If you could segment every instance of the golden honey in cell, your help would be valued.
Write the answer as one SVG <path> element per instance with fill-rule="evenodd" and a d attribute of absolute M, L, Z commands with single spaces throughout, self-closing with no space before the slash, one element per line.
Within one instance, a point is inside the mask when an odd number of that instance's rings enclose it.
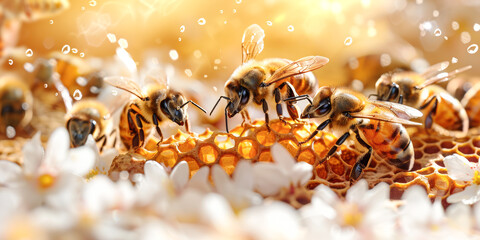
<path fill-rule="evenodd" d="M 470 66 L 455 70 L 449 73 L 442 72 L 448 65 L 448 61 L 433 65 L 421 74 L 409 71 L 404 71 L 388 73 L 382 75 L 376 84 L 376 95 L 378 100 L 402 103 L 420 110 L 425 114 L 423 120 L 425 129 L 432 129 L 441 134 L 458 137 L 465 136 L 469 127 L 468 117 L 466 112 L 461 103 L 442 88 L 433 84 L 451 79 L 456 75 L 471 68 Z"/>
<path fill-rule="evenodd" d="M 33 114 L 32 108 L 33 106 L 33 96 L 27 85 L 23 81 L 23 80 L 13 75 L 5 75 L 0 78 L 0 133 L 5 134 L 8 127 L 13 127 L 16 131 L 20 130 L 30 124 Z"/>
<path fill-rule="evenodd" d="M 185 126 L 187 132 L 190 132 L 187 111 L 187 104 L 191 103 L 200 109 L 205 112 L 202 108 L 192 101 L 187 101 L 181 93 L 170 88 L 161 79 L 154 83 L 146 86 L 144 92 L 133 79 L 122 77 L 108 77 L 104 80 L 109 84 L 132 94 L 137 97 L 128 103 L 124 108 L 120 118 L 119 129 L 121 140 L 127 149 L 131 149 L 135 150 L 144 145 L 145 138 L 150 132 L 151 128 L 155 127 L 156 131 L 163 141 L 163 136 L 159 126 L 163 121 L 170 120 L 181 126 Z"/>
<path fill-rule="evenodd" d="M 370 100 L 360 93 L 340 88 L 336 89 L 326 86 L 320 88 L 312 100 L 307 96 L 301 96 L 290 99 L 295 100 L 308 99 L 310 102 L 301 114 L 301 118 L 318 118 L 323 121 L 305 142 L 309 141 L 320 131 L 329 126 L 332 131 L 339 137 L 334 146 L 330 149 L 325 157 L 317 164 L 320 164 L 331 157 L 336 152 L 338 147 L 351 137 L 355 137 L 356 142 L 368 150 L 367 152 L 358 158 L 351 171 L 350 176 L 350 180 L 356 180 L 361 176 L 363 169 L 368 166 L 374 152 L 386 160 L 393 165 L 406 170 L 410 170 L 413 166 L 414 158 L 414 150 L 408 134 L 406 130 L 402 124 L 409 125 L 420 125 L 407 119 L 421 117 L 422 113 L 417 110 L 407 106 L 395 103 Z"/>
<path fill-rule="evenodd" d="M 316 87 L 317 82 L 311 71 L 315 70 L 322 67 L 328 63 L 329 59 L 321 56 L 308 56 L 295 61 L 279 58 L 273 58 L 261 60 L 255 60 L 255 58 L 263 49 L 264 44 L 263 39 L 265 35 L 263 29 L 255 23 L 246 29 L 243 36 L 242 45 L 242 65 L 236 69 L 225 84 L 225 96 L 221 96 L 212 110 L 213 112 L 221 98 L 225 98 L 228 102 L 225 111 L 225 119 L 227 131 L 228 132 L 227 118 L 231 118 L 240 112 L 244 120 L 250 120 L 249 115 L 245 107 L 252 102 L 256 105 L 261 106 L 264 112 L 267 126 L 269 122 L 268 107 L 267 100 L 274 100 L 276 104 L 276 109 L 279 119 L 283 119 L 281 100 L 286 97 L 292 97 L 298 94 L 308 94 Z M 293 119 L 298 119 L 298 111 L 293 101 L 286 104 L 289 115 Z"/>

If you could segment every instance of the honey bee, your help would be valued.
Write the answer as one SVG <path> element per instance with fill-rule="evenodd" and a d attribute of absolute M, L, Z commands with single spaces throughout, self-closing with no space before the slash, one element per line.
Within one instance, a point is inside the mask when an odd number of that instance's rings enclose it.
<path fill-rule="evenodd" d="M 466 93 L 461 102 L 462 105 L 465 109 L 467 113 L 469 120 L 469 127 L 475 130 L 471 133 L 478 134 L 480 131 L 480 82 L 476 82 Z"/>
<path fill-rule="evenodd" d="M 145 135 L 149 134 L 151 129 L 155 126 L 156 131 L 161 137 L 160 143 L 163 139 L 163 136 L 159 126 L 161 122 L 168 119 L 181 126 L 185 126 L 186 131 L 190 132 L 187 110 L 187 104 L 191 103 L 205 113 L 207 112 L 196 103 L 190 100 L 187 101 L 181 93 L 168 87 L 167 84 L 158 79 L 156 83 L 145 86 L 144 92 L 133 79 L 122 77 L 108 77 L 104 80 L 109 84 L 132 94 L 137 97 L 131 101 L 124 108 L 120 118 L 119 129 L 121 139 L 126 148 L 135 150 L 144 145 Z"/>
<path fill-rule="evenodd" d="M 465 135 L 468 131 L 469 125 L 467 113 L 460 102 L 449 94 L 446 90 L 433 84 L 452 79 L 458 74 L 471 68 L 471 66 L 461 68 L 448 73 L 442 72 L 448 65 L 448 60 L 434 65 L 428 68 L 424 73 L 420 74 L 409 71 L 403 71 L 383 74 L 376 83 L 376 94 L 377 100 L 396 102 L 404 104 L 418 109 L 424 112 L 424 125 L 425 129 L 432 129 L 439 133 L 444 135 L 460 137 Z"/>
<path fill-rule="evenodd" d="M 115 131 L 111 125 L 111 111 L 102 102 L 95 99 L 82 99 L 81 101 L 77 101 L 67 113 L 65 116 L 66 122 L 66 126 L 70 136 L 71 145 L 75 147 L 84 146 L 90 133 L 99 146 L 100 153 L 102 152 L 107 142 L 107 132 L 110 137 Z M 116 145 L 115 139 L 112 145 Z"/>
<path fill-rule="evenodd" d="M 19 130 L 23 129 L 29 125 L 32 119 L 33 113 L 32 109 L 33 103 L 33 97 L 27 85 L 20 79 L 12 75 L 7 75 L 0 78 L 0 107 L 1 111 L 0 124 L 0 132 L 7 133 L 7 128 L 12 127 L 18 132 Z"/>
<path fill-rule="evenodd" d="M 286 97 L 295 97 L 297 93 L 302 94 L 310 93 L 316 86 L 317 82 L 311 71 L 315 70 L 322 67 L 328 63 L 329 59 L 321 56 L 309 56 L 293 61 L 287 59 L 275 58 L 266 59 L 260 62 L 254 59 L 263 49 L 264 44 L 263 39 L 265 35 L 263 30 L 258 24 L 253 24 L 245 30 L 242 41 L 242 65 L 235 70 L 225 85 L 225 90 L 226 96 L 221 96 L 218 100 L 210 113 L 210 116 L 222 98 L 228 101 L 225 110 L 226 131 L 229 132 L 227 120 L 240 112 L 244 120 L 250 120 L 249 114 L 244 108 L 252 101 L 257 105 L 261 106 L 265 115 L 266 125 L 269 129 L 269 120 L 267 98 L 275 101 L 277 114 L 279 119 L 283 120 L 283 112 L 281 104 L 281 100 Z M 293 102 L 286 102 L 287 111 L 292 119 L 298 119 L 298 110 Z M 281 92 L 285 87 L 287 88 Z"/>
<path fill-rule="evenodd" d="M 297 100 L 309 100 L 309 103 L 301 114 L 301 118 L 319 118 L 324 120 L 311 135 L 302 144 L 310 140 L 320 131 L 329 126 L 337 136 L 340 135 L 334 146 L 330 149 L 325 157 L 317 163 L 320 164 L 327 160 L 336 152 L 338 147 L 342 144 L 354 133 L 356 141 L 361 145 L 369 150 L 360 157 L 354 165 L 350 174 L 350 179 L 356 180 L 360 177 L 363 171 L 369 164 L 373 152 L 393 165 L 406 170 L 410 170 L 413 166 L 414 160 L 414 149 L 408 134 L 403 125 L 422 125 L 407 119 L 421 117 L 423 113 L 410 107 L 396 103 L 370 100 L 362 94 L 342 88 L 335 89 L 325 86 L 320 88 L 312 100 L 309 95 L 299 96 L 284 100 L 286 101 Z"/>

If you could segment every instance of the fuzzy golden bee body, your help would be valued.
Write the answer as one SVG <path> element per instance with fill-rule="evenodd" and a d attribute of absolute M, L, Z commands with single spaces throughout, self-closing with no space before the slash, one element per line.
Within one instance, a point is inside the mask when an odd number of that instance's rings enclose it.
<path fill-rule="evenodd" d="M 0 133 L 5 133 L 8 127 L 12 127 L 17 131 L 29 125 L 32 119 L 33 113 L 33 97 L 31 92 L 27 85 L 23 81 L 23 80 L 13 75 L 5 75 L 0 78 Z"/>
<path fill-rule="evenodd" d="M 283 98 L 296 96 L 298 92 L 304 94 L 308 94 L 316 86 L 317 82 L 311 71 L 315 70 L 322 67 L 328 63 L 329 59 L 321 56 L 308 56 L 295 61 L 286 59 L 276 58 L 266 59 L 260 62 L 254 59 L 263 49 L 263 39 L 265 35 L 263 29 L 254 23 L 245 30 L 242 42 L 242 65 L 237 68 L 226 82 L 225 87 L 225 92 L 226 96 L 221 96 L 211 111 L 213 112 L 221 98 L 227 99 L 228 103 L 225 109 L 225 118 L 227 133 L 228 129 L 227 119 L 241 113 L 244 120 L 250 120 L 249 115 L 245 108 L 250 102 L 252 102 L 262 107 L 265 116 L 267 128 L 269 120 L 267 99 L 273 99 L 276 105 L 276 109 L 279 119 L 283 120 L 283 113 L 281 102 Z M 289 115 L 294 119 L 298 119 L 298 111 L 293 101 L 286 104 Z"/>
<path fill-rule="evenodd" d="M 322 162 L 328 159 L 336 152 L 338 147 L 342 144 L 349 138 L 351 134 L 355 135 L 356 142 L 369 150 L 359 158 L 355 164 L 350 174 L 350 178 L 354 180 L 358 179 L 369 163 L 373 152 L 397 167 L 408 170 L 412 168 L 414 160 L 414 150 L 408 134 L 406 130 L 402 124 L 413 125 L 420 125 L 407 119 L 423 116 L 422 113 L 415 109 L 399 104 L 387 102 L 369 100 L 362 94 L 342 88 L 334 89 L 330 87 L 321 87 L 318 91 L 313 99 L 300 96 L 286 100 L 298 100 L 307 99 L 311 102 L 306 107 L 301 115 L 301 118 L 318 118 L 323 121 L 305 142 L 309 141 L 320 131 L 324 129 L 328 126 L 335 134 L 340 136 L 335 144 L 329 151 Z"/>
<path fill-rule="evenodd" d="M 402 103 L 420 110 L 424 113 L 424 127 L 427 129 L 433 129 L 441 134 L 460 137 L 465 135 L 468 131 L 469 125 L 467 113 L 460 102 L 452 96 L 444 89 L 438 86 L 432 84 L 450 79 L 459 73 L 469 69 L 471 66 L 466 67 L 447 73 L 438 73 L 448 66 L 448 62 L 443 62 L 430 67 L 425 73 L 421 74 L 409 71 L 389 73 L 382 75 L 376 84 L 376 95 L 378 100 L 396 102 Z"/>

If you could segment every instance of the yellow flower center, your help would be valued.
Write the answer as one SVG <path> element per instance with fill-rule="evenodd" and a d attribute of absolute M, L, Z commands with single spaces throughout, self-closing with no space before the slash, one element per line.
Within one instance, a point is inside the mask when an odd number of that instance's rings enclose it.
<path fill-rule="evenodd" d="M 342 212 L 341 214 L 344 226 L 348 226 L 355 227 L 359 226 L 363 220 L 363 214 L 360 210 L 356 204 L 348 204 L 344 206 L 343 207 Z"/>
<path fill-rule="evenodd" d="M 474 173 L 473 181 L 472 182 L 477 185 L 480 185 L 480 173 L 477 169 Z"/>
<path fill-rule="evenodd" d="M 38 177 L 38 184 L 39 188 L 43 189 L 47 189 L 51 187 L 55 182 L 55 177 L 49 174 L 43 174 Z"/>

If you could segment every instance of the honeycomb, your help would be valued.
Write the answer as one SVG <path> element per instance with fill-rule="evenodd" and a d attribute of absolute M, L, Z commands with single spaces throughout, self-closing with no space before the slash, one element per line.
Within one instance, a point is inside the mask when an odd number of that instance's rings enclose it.
<path fill-rule="evenodd" d="M 201 167 L 219 164 L 228 174 L 232 174 L 238 161 L 242 159 L 247 159 L 253 162 L 266 161 L 273 161 L 270 152 L 270 148 L 276 141 L 281 144 L 299 161 L 303 161 L 313 165 L 313 177 L 304 188 L 286 189 L 278 194 L 275 198 L 289 203 L 295 207 L 299 207 L 309 202 L 314 188 L 320 184 L 324 184 L 330 187 L 340 196 L 344 196 L 349 188 L 354 182 L 350 182 L 349 175 L 357 157 L 365 150 L 357 149 L 353 146 L 342 145 L 337 153 L 324 163 L 318 164 L 319 160 L 323 158 L 336 141 L 336 137 L 330 133 L 322 132 L 306 144 L 298 145 L 317 127 L 316 123 L 287 121 L 287 125 L 278 120 L 272 120 L 270 124 L 272 131 L 268 131 L 263 121 L 257 121 L 234 128 L 229 134 L 207 130 L 201 134 L 187 134 L 180 131 L 157 146 L 154 140 L 150 140 L 140 154 L 143 160 L 132 159 L 131 154 L 121 155 L 116 158 L 109 172 L 111 175 L 120 171 L 127 171 L 131 174 L 144 172 L 142 166 L 146 159 L 153 159 L 169 168 L 173 168 L 179 161 L 186 161 L 190 168 L 190 177 Z M 411 128 L 410 132 L 415 151 L 415 162 L 413 170 L 408 172 L 391 165 L 374 154 L 369 167 L 365 169 L 362 178 L 366 179 L 371 188 L 380 182 L 387 182 L 390 186 L 392 199 L 400 199 L 404 191 L 412 185 L 421 185 L 427 190 L 431 198 L 441 198 L 446 207 L 445 199 L 452 194 L 463 190 L 467 186 L 456 182 L 447 175 L 447 171 L 443 163 L 443 157 L 455 153 L 462 155 L 473 162 L 477 162 L 480 151 L 480 136 L 459 139 L 443 136 L 436 136 L 419 128 Z"/>

